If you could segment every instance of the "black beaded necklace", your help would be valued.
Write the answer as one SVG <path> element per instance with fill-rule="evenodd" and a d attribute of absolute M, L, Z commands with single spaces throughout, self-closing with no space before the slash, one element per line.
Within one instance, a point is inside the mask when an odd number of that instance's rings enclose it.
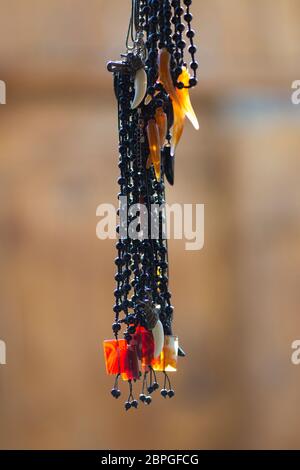
<path fill-rule="evenodd" d="M 189 118 L 197 130 L 198 122 L 189 100 L 189 89 L 197 85 L 197 65 L 195 58 L 194 32 L 191 28 L 192 16 L 190 12 L 192 0 L 132 0 L 132 10 L 126 43 L 127 52 L 121 55 L 122 60 L 108 63 L 108 69 L 114 75 L 114 88 L 118 104 L 119 156 L 119 217 L 116 268 L 116 281 L 113 330 L 114 340 L 103 341 L 107 373 L 116 377 L 111 393 L 116 399 L 121 396 L 118 383 L 120 377 L 129 384 L 129 395 L 125 405 L 126 410 L 139 407 L 133 395 L 133 383 L 141 380 L 140 401 L 148 405 L 152 402 L 151 394 L 158 389 L 157 372 L 164 373 L 164 384 L 160 395 L 171 398 L 175 395 L 167 373 L 177 371 L 177 357 L 185 355 L 172 331 L 173 310 L 169 288 L 168 248 L 165 233 L 165 212 L 161 209 L 165 203 L 165 179 L 173 186 L 174 179 L 175 150 L 183 130 L 185 117 Z M 190 42 L 188 49 L 191 59 L 189 72 L 185 58 L 186 43 L 184 33 Z M 122 329 L 125 337 L 119 338 Z M 133 236 L 130 227 L 134 227 Z"/>

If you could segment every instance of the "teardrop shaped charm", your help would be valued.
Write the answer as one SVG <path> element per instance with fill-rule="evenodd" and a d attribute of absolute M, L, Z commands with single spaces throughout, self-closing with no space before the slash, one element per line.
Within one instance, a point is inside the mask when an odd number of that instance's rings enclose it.
<path fill-rule="evenodd" d="M 171 147 L 169 146 L 165 146 L 162 152 L 162 159 L 163 163 L 164 173 L 168 182 L 172 186 L 174 185 L 174 181 L 175 161 L 175 155 L 171 155 Z"/>

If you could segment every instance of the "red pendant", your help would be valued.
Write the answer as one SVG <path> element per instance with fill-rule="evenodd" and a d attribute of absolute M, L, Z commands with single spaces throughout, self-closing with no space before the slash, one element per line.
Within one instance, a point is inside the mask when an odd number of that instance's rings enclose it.
<path fill-rule="evenodd" d="M 152 332 L 143 327 L 140 326 L 136 328 L 136 332 L 133 338 L 133 343 L 136 345 L 138 358 L 141 362 L 142 369 L 145 371 L 151 363 L 153 359 L 154 353 L 154 341 L 153 337 Z"/>
<path fill-rule="evenodd" d="M 135 345 L 128 345 L 127 341 L 123 339 L 119 340 L 107 340 L 103 342 L 104 348 L 104 353 L 105 357 L 106 369 L 108 375 L 116 375 L 120 374 L 124 381 L 139 379 L 140 374 L 139 371 L 138 359 L 136 347 Z"/>

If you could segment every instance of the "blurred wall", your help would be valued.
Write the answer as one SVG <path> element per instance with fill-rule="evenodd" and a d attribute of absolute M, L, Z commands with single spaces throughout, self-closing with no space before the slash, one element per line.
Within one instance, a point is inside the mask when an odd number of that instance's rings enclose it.
<path fill-rule="evenodd" d="M 291 83 L 300 77 L 300 2 L 296 0 L 205 0 L 193 2 L 194 26 L 196 30 L 201 81 L 192 97 L 202 128 L 197 134 L 188 124 L 178 151 L 175 187 L 167 189 L 169 202 L 206 203 L 205 249 L 199 252 L 185 252 L 183 242 L 170 242 L 171 282 L 175 312 L 175 329 L 188 353 L 173 379 L 177 394 L 175 402 L 156 399 L 152 407 L 128 414 L 110 398 L 111 379 L 105 375 L 100 342 L 111 334 L 115 248 L 113 242 L 96 240 L 96 206 L 102 202 L 116 203 L 117 155 L 116 105 L 105 63 L 123 52 L 130 1 L 88 0 L 0 0 L 0 79 L 7 81 L 7 105 L 0 108 L 0 336 L 7 344 L 7 366 L 0 366 L 0 448 L 125 448 L 206 448 L 300 448 L 298 399 L 300 387 L 300 369 L 291 364 L 291 342 L 300 338 L 299 295 L 300 252 L 299 191 L 300 109 L 291 104 Z"/>

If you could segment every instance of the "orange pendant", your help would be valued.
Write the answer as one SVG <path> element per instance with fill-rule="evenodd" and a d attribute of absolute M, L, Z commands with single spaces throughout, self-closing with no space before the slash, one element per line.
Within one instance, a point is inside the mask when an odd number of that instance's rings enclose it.
<path fill-rule="evenodd" d="M 167 120 L 167 116 L 164 112 L 162 107 L 160 107 L 156 109 L 155 116 L 155 120 L 158 127 L 160 140 L 160 147 L 163 148 L 165 143 L 167 133 L 168 125 Z"/>
<path fill-rule="evenodd" d="M 171 60 L 171 56 L 167 49 L 163 48 L 160 53 L 159 58 L 159 80 L 163 85 L 166 91 L 174 102 L 176 102 L 180 106 L 179 98 L 176 93 L 176 89 L 173 83 L 170 67 Z"/>
<path fill-rule="evenodd" d="M 153 164 L 157 181 L 160 181 L 161 177 L 161 158 L 160 143 L 160 139 L 158 127 L 154 119 L 150 119 L 148 123 L 147 128 L 148 143 L 149 145 L 151 160 Z"/>
<path fill-rule="evenodd" d="M 116 375 L 120 374 L 123 380 L 127 381 L 137 379 L 139 378 L 139 373 L 138 358 L 136 348 L 134 345 L 128 345 L 127 341 L 123 339 L 119 340 L 107 340 L 103 342 L 104 348 L 104 354 L 105 358 L 106 370 L 108 375 Z"/>
<path fill-rule="evenodd" d="M 188 118 L 196 130 L 199 130 L 199 123 L 193 108 L 191 102 L 189 94 L 189 90 L 188 88 L 185 88 L 181 89 L 176 89 L 176 93 L 179 99 L 181 106 L 184 111 L 185 114 Z M 184 67 L 183 66 L 181 75 L 178 77 L 178 81 L 183 83 L 185 85 L 183 86 L 188 86 L 190 77 L 188 70 Z"/>
<path fill-rule="evenodd" d="M 177 372 L 178 344 L 178 337 L 174 336 L 165 336 L 164 343 L 164 347 L 159 357 L 152 361 L 152 367 L 155 371 L 168 372 Z"/>
<path fill-rule="evenodd" d="M 179 106 L 174 100 L 173 104 L 174 118 L 174 122 L 172 130 L 171 151 L 171 155 L 174 156 L 176 148 L 181 138 L 183 132 L 185 121 L 185 114 L 181 106 Z"/>

